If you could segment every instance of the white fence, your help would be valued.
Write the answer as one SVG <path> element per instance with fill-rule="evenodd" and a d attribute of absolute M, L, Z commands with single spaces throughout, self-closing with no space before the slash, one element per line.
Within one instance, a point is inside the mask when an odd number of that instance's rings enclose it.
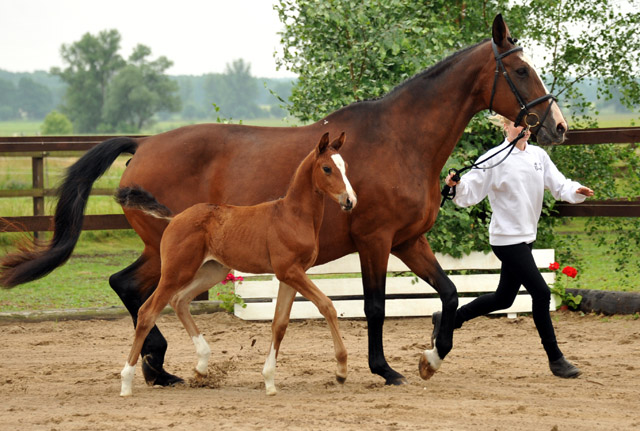
<path fill-rule="evenodd" d="M 339 317 L 348 318 L 365 317 L 362 282 L 358 254 L 352 254 L 326 264 L 311 268 L 307 272 L 319 288 L 332 299 Z M 386 284 L 386 317 L 428 316 L 441 309 L 441 302 L 435 290 L 428 284 L 414 276 L 404 264 L 394 256 L 390 256 Z M 455 285 L 459 294 L 459 306 L 469 302 L 475 297 L 484 293 L 495 291 L 498 284 L 501 263 L 493 253 L 475 252 L 460 259 L 445 255 L 437 255 L 438 260 L 445 271 L 457 271 L 472 270 L 473 274 L 463 275 L 449 275 Z M 235 315 L 246 320 L 269 320 L 273 318 L 279 283 L 277 279 L 271 275 L 261 275 L 242 273 L 235 273 L 244 277 L 244 282 L 236 286 L 236 292 L 245 300 L 246 308 L 235 306 Z M 298 294 L 292 308 L 291 319 L 323 318 L 316 307 Z M 547 269 L 543 276 L 548 284 L 555 282 L 555 272 L 548 272 L 549 263 L 554 262 L 554 249 L 541 249 L 532 251 L 538 268 Z M 497 313 L 505 313 L 512 317 L 519 313 L 531 312 L 531 299 L 522 286 L 512 307 Z M 551 310 L 556 310 L 556 301 L 552 298 Z"/>

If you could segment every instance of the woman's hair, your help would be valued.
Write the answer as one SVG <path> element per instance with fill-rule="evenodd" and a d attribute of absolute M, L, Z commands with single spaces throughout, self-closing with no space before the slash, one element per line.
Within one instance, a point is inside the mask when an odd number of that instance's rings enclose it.
<path fill-rule="evenodd" d="M 488 117 L 489 121 L 494 125 L 501 128 L 501 130 L 505 126 L 511 123 L 511 120 L 499 114 L 493 114 Z"/>

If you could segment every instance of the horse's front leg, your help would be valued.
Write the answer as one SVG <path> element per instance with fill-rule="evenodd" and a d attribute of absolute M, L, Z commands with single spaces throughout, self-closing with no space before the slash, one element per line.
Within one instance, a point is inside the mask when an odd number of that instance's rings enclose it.
<path fill-rule="evenodd" d="M 385 358 L 383 346 L 383 328 L 385 317 L 385 300 L 386 274 L 390 247 L 384 247 L 387 242 L 377 239 L 367 244 L 359 244 L 358 248 L 361 264 L 361 269 L 363 281 L 364 309 L 368 327 L 368 341 L 369 365 L 371 372 L 384 378 L 387 385 L 400 385 L 408 383 L 405 377 L 391 368 Z"/>
<path fill-rule="evenodd" d="M 296 294 L 296 290 L 284 283 L 280 282 L 275 311 L 272 326 L 272 340 L 270 350 L 264 365 L 262 373 L 265 381 L 266 395 L 275 395 L 277 391 L 274 381 L 276 368 L 276 363 L 280 345 L 289 323 L 291 310 Z"/>
<path fill-rule="evenodd" d="M 435 338 L 432 348 L 425 350 L 421 356 L 419 367 L 421 377 L 427 381 L 439 368 L 443 360 L 453 347 L 453 334 L 456 311 L 458 306 L 458 296 L 455 286 L 447 276 L 437 261 L 425 237 L 421 236 L 394 249 L 392 253 L 402 260 L 416 275 L 431 285 L 438 293 L 442 302 L 442 313 L 440 323 L 439 328 L 435 327 L 434 332 Z"/>

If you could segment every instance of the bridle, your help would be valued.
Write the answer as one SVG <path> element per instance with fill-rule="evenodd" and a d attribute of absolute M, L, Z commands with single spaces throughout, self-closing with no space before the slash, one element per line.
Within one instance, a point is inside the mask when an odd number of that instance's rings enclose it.
<path fill-rule="evenodd" d="M 557 102 L 557 98 L 551 94 L 547 94 L 527 103 L 523 99 L 509 75 L 502 61 L 502 59 L 516 52 L 520 52 L 524 49 L 519 46 L 513 48 L 501 54 L 498 53 L 497 46 L 492 38 L 491 42 L 494 55 L 496 62 L 496 66 L 489 105 L 489 111 L 493 113 L 492 107 L 499 75 L 500 71 L 505 78 L 520 107 L 520 111 L 514 122 L 514 126 L 518 127 L 524 118 L 524 125 L 529 129 L 537 127 L 546 120 L 547 115 L 550 111 L 553 102 Z M 530 112 L 530 108 L 550 99 L 550 103 L 544 113 L 542 121 L 535 112 Z M 535 117 L 535 123 L 528 120 L 531 116 Z"/>
<path fill-rule="evenodd" d="M 496 66 L 489 104 L 489 112 L 494 113 L 492 108 L 498 79 L 500 71 L 505 78 L 520 107 L 520 111 L 517 116 L 513 126 L 518 127 L 524 119 L 524 127 L 515 139 L 506 146 L 500 150 L 480 161 L 471 164 L 459 170 L 450 168 L 449 173 L 453 172 L 452 180 L 456 182 L 460 181 L 460 175 L 464 172 L 471 169 L 490 169 L 494 168 L 503 162 L 511 153 L 520 139 L 524 137 L 526 131 L 536 127 L 540 127 L 545 120 L 550 111 L 552 104 L 557 101 L 557 98 L 551 94 L 547 94 L 536 99 L 528 103 L 525 102 L 509 75 L 502 61 L 502 59 L 513 53 L 522 51 L 523 47 L 517 46 L 501 54 L 498 51 L 496 44 L 492 38 L 491 42 L 495 60 Z M 456 194 L 456 186 L 451 187 L 445 184 L 441 192 L 443 198 L 440 206 L 442 207 L 447 200 L 452 200 Z M 531 108 L 550 99 L 549 104 L 543 115 L 542 119 L 534 112 L 530 112 Z M 505 156 L 498 162 L 491 166 L 487 166 L 481 167 L 481 165 L 506 150 L 508 150 Z M 514 44 L 517 40 L 508 39 Z M 535 117 L 533 122 L 528 120 L 533 117 Z"/>

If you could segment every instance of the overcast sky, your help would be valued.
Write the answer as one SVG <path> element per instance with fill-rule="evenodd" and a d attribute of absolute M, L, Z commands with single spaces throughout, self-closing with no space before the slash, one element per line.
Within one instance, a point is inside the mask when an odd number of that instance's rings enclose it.
<path fill-rule="evenodd" d="M 83 0 L 0 0 L 0 69 L 16 72 L 48 71 L 52 66 L 64 67 L 60 54 L 60 45 L 76 43 L 87 32 L 96 35 L 102 30 L 117 29 L 121 36 L 121 55 L 127 59 L 136 44 L 148 45 L 152 51 L 152 59 L 164 55 L 175 64 L 166 72 L 171 75 L 198 75 L 215 72 L 224 72 L 225 65 L 240 57 L 250 63 L 252 75 L 258 77 L 292 77 L 291 73 L 285 70 L 277 71 L 273 53 L 280 46 L 278 33 L 283 27 L 273 6 L 274 0 L 110 0 L 103 1 Z"/>

